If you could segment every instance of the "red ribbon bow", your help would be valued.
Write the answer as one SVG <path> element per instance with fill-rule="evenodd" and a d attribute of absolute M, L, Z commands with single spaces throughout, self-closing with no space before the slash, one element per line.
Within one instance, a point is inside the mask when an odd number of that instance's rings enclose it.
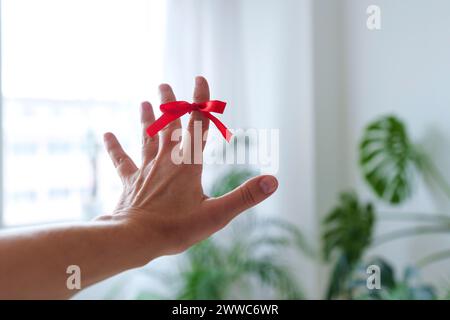
<path fill-rule="evenodd" d="M 213 122 L 219 130 L 225 139 L 229 142 L 231 138 L 232 134 L 219 119 L 212 115 L 211 112 L 222 114 L 224 111 L 226 103 L 221 101 L 214 100 L 201 103 L 191 103 L 184 101 L 177 101 L 161 104 L 160 109 L 164 114 L 146 129 L 147 134 L 152 137 L 155 135 L 168 124 L 184 115 L 193 111 L 199 111 Z"/>

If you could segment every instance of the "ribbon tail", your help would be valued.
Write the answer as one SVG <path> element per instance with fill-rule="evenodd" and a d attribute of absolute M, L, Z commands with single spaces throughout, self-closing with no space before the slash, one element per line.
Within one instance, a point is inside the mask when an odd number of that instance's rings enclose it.
<path fill-rule="evenodd" d="M 230 142 L 232 135 L 232 134 L 222 122 L 217 118 L 210 113 L 208 112 L 202 112 L 205 116 L 211 120 L 219 130 L 224 138 L 228 141 L 226 142 Z"/>
<path fill-rule="evenodd" d="M 156 134 L 174 120 L 180 117 L 180 115 L 174 115 L 166 113 L 165 113 L 152 124 L 146 129 L 147 134 L 151 137 L 155 136 Z"/>

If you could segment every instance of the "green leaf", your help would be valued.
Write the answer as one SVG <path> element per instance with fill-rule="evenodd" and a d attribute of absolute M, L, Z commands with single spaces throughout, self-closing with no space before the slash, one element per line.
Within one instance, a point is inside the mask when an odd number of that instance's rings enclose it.
<path fill-rule="evenodd" d="M 367 125 L 365 130 L 359 148 L 359 160 L 362 171 L 366 181 L 378 197 L 392 204 L 398 204 L 409 198 L 412 192 L 415 169 L 420 169 L 420 152 L 410 141 L 407 131 L 403 122 L 394 116 L 385 116 Z"/>
<path fill-rule="evenodd" d="M 374 211 L 371 204 L 364 204 L 360 203 L 355 193 L 350 192 L 341 194 L 339 204 L 324 218 L 323 223 L 322 237 L 323 243 L 323 250 L 325 258 L 329 259 L 332 253 L 336 252 L 344 254 L 347 258 L 349 264 L 351 265 L 358 261 L 364 251 L 370 244 L 372 240 L 373 227 L 375 219 Z"/>
<path fill-rule="evenodd" d="M 335 260 L 326 297 L 328 299 L 348 295 L 348 281 L 365 250 L 371 243 L 372 239 L 375 216 L 373 208 L 371 204 L 364 204 L 360 202 L 355 193 L 351 192 L 341 194 L 339 203 L 330 212 L 325 218 L 322 223 L 322 250 L 325 260 L 332 261 L 332 256 L 337 256 L 337 260 Z"/>

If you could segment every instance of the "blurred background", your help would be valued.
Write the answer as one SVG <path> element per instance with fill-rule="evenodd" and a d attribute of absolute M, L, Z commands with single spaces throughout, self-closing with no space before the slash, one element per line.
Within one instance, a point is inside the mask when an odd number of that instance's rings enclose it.
<path fill-rule="evenodd" d="M 138 105 L 147 99 L 158 109 L 157 85 L 162 82 L 171 83 L 179 100 L 191 100 L 194 77 L 201 74 L 209 79 L 213 98 L 229 102 L 222 120 L 232 128 L 279 129 L 279 191 L 268 201 L 235 220 L 229 227 L 180 256 L 162 257 L 143 269 L 129 271 L 80 292 L 74 299 L 218 299 L 245 298 L 444 299 L 450 296 L 450 236 L 450 92 L 447 85 L 450 72 L 450 3 L 445 0 L 280 0 L 90 0 L 1 0 L 1 116 L 2 124 L 1 147 L 1 229 L 84 219 L 113 211 L 122 186 L 102 146 L 102 133 L 112 130 L 135 159 L 139 158 L 140 131 Z M 261 169 L 253 165 L 208 165 L 204 174 L 205 190 L 211 195 L 222 195 Z M 381 269 L 382 289 L 373 291 L 366 287 L 366 266 L 375 265 Z M 380 30 L 371 30 L 366 24 L 375 12 L 366 10 L 373 4 L 379 8 Z M 242 148 L 253 148 L 249 142 Z"/>

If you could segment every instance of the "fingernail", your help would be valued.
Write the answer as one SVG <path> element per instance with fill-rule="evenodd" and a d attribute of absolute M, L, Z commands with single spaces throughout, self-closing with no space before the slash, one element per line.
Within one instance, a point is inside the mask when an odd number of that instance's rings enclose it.
<path fill-rule="evenodd" d="M 108 141 L 111 137 L 111 133 L 107 132 L 108 133 L 104 133 L 103 137 L 104 141 Z"/>
<path fill-rule="evenodd" d="M 168 84 L 164 83 L 159 85 L 159 90 L 162 91 L 168 91 L 170 87 Z"/>
<path fill-rule="evenodd" d="M 148 111 L 149 109 L 149 103 L 145 101 L 141 103 L 141 111 Z"/>
<path fill-rule="evenodd" d="M 262 178 L 259 183 L 261 189 L 263 193 L 268 194 L 272 193 L 277 189 L 278 183 L 276 179 L 274 177 L 266 176 L 267 177 Z"/>
<path fill-rule="evenodd" d="M 200 76 L 197 76 L 195 79 L 195 81 L 196 85 L 200 85 L 201 84 L 204 82 L 204 78 Z"/>

